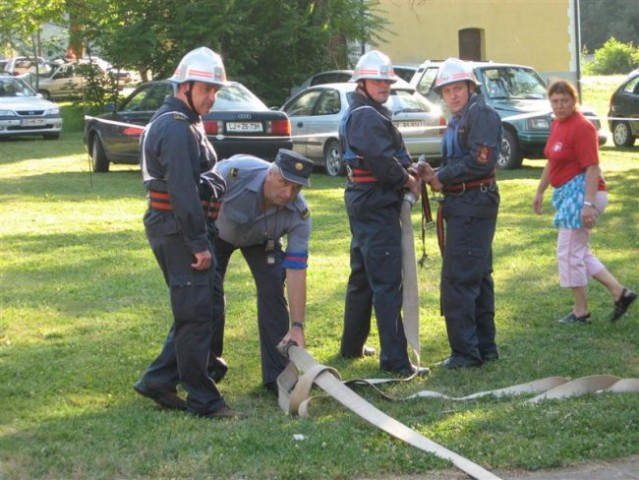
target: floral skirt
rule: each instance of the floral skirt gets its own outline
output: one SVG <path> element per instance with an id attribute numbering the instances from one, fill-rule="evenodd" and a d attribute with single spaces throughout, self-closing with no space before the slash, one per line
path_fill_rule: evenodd
<path id="1" fill-rule="evenodd" d="M 560 187 L 553 190 L 552 197 L 552 203 L 556 211 L 554 222 L 554 227 L 571 229 L 582 228 L 581 217 L 581 212 L 585 196 L 585 173 L 581 173 Z"/>

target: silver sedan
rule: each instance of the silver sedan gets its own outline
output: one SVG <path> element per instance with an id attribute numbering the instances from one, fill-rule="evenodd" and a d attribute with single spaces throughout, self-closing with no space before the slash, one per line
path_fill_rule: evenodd
<path id="1" fill-rule="evenodd" d="M 299 93 L 284 104 L 281 108 L 288 116 L 291 122 L 294 150 L 310 158 L 318 166 L 324 167 L 327 174 L 335 176 L 345 173 L 338 141 L 338 128 L 343 115 L 347 111 L 350 98 L 356 87 L 356 83 L 333 83 L 311 87 Z M 393 113 L 393 122 L 403 135 L 405 146 L 414 159 L 423 154 L 431 161 L 440 158 L 441 141 L 446 122 L 439 107 L 428 101 L 405 82 L 399 81 L 392 86 L 391 94 L 386 105 Z"/>

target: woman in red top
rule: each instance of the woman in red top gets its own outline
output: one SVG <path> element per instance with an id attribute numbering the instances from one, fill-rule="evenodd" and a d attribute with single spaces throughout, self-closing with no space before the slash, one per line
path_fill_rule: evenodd
<path id="1" fill-rule="evenodd" d="M 578 109 L 578 95 L 574 85 L 562 80 L 553 83 L 549 89 L 550 102 L 555 117 L 544 152 L 548 161 L 545 165 L 533 203 L 534 212 L 542 214 L 543 195 L 549 185 L 553 187 L 552 202 L 556 210 L 554 224 L 558 229 L 557 254 L 561 286 L 572 289 L 574 300 L 573 310 L 559 322 L 567 324 L 578 323 L 590 323 L 590 315 L 587 302 L 587 282 L 591 276 L 604 285 L 613 297 L 614 308 L 609 320 L 613 322 L 620 318 L 637 297 L 636 293 L 620 284 L 590 250 L 589 241 L 592 229 L 607 205 L 606 185 L 599 166 L 597 131 Z"/>

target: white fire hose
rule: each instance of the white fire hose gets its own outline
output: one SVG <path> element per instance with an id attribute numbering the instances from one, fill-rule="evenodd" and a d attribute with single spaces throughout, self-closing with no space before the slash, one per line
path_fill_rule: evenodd
<path id="1" fill-rule="evenodd" d="M 382 379 L 355 380 L 343 383 L 336 369 L 319 364 L 307 351 L 293 343 L 278 346 L 280 352 L 291 361 L 277 380 L 279 405 L 287 414 L 307 417 L 311 390 L 314 384 L 347 408 L 381 430 L 421 450 L 451 462 L 458 468 L 477 480 L 499 480 L 499 477 L 475 463 L 416 432 L 383 412 L 350 389 L 347 383 L 372 385 L 388 400 L 406 400 L 418 398 L 444 398 L 449 400 L 466 401 L 489 395 L 500 396 L 538 393 L 527 403 L 535 403 L 547 399 L 563 398 L 597 392 L 639 393 L 639 379 L 622 379 L 613 376 L 597 375 L 569 381 L 561 377 L 551 377 L 527 383 L 490 391 L 476 393 L 465 397 L 452 397 L 433 391 L 421 391 L 403 399 L 394 399 L 380 391 L 375 385 L 396 380 Z M 417 199 L 410 191 L 404 195 L 400 215 L 402 234 L 403 321 L 406 338 L 417 359 L 417 368 L 420 362 L 419 316 L 419 301 L 417 267 L 411 213 L 412 206 Z M 416 374 L 403 381 L 412 379 Z"/>

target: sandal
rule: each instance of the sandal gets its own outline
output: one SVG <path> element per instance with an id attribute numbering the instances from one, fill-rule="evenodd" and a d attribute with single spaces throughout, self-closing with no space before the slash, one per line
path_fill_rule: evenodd
<path id="1" fill-rule="evenodd" d="M 560 319 L 559 322 L 565 324 L 569 324 L 580 323 L 587 324 L 591 323 L 591 317 L 590 313 L 586 313 L 585 315 L 577 317 L 573 311 L 570 314 Z"/>
<path id="2" fill-rule="evenodd" d="M 629 307 L 634 301 L 637 297 L 637 293 L 624 287 L 622 293 L 618 300 L 614 302 L 614 309 L 610 317 L 610 321 L 613 323 L 615 322 L 625 314 Z"/>

